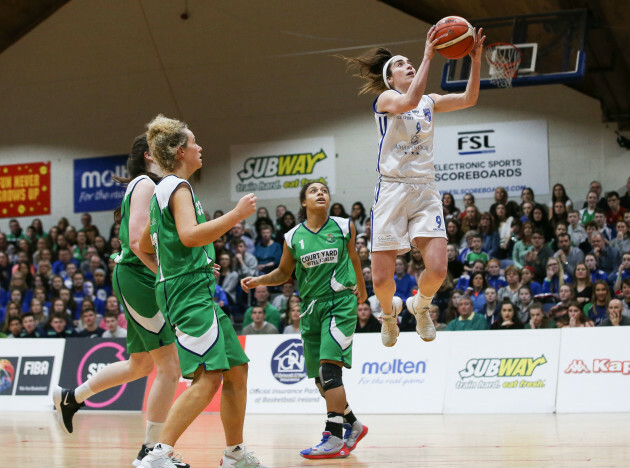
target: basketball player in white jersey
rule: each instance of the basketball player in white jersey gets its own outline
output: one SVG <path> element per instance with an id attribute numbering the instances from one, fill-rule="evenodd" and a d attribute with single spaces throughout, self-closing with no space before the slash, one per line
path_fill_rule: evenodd
<path id="1" fill-rule="evenodd" d="M 415 315 L 417 322 L 416 330 L 424 341 L 432 341 L 437 334 L 429 314 L 429 307 L 447 272 L 447 239 L 440 195 L 435 183 L 433 148 L 433 115 L 437 112 L 447 112 L 475 106 L 479 93 L 481 60 L 484 38 L 481 30 L 472 32 L 476 42 L 470 54 L 472 61 L 470 77 L 464 93 L 442 95 L 425 93 L 430 63 L 435 53 L 435 25 L 428 31 L 423 60 L 417 71 L 408 59 L 383 48 L 374 49 L 359 57 L 345 59 L 350 69 L 358 71 L 358 76 L 367 80 L 359 92 L 379 94 L 373 104 L 379 137 L 377 167 L 379 175 L 371 216 L 372 236 L 371 241 L 373 281 L 374 291 L 383 309 L 382 341 L 385 346 L 394 346 L 399 333 L 397 318 L 402 309 L 402 300 L 394 295 L 396 288 L 394 277 L 396 256 L 410 251 L 410 243 L 421 251 L 426 268 L 418 279 L 418 294 L 409 298 L 406 303 L 407 309 Z"/>

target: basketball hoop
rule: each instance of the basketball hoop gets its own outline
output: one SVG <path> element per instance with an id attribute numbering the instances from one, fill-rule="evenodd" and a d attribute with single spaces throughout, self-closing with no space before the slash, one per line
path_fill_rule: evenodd
<path id="1" fill-rule="evenodd" d="M 491 78 L 490 82 L 499 88 L 507 88 L 511 87 L 512 79 L 516 77 L 519 66 L 521 62 L 521 52 L 515 45 L 508 43 L 499 43 L 489 44 L 485 49 L 485 53 L 486 59 L 490 67 L 489 72 Z"/>

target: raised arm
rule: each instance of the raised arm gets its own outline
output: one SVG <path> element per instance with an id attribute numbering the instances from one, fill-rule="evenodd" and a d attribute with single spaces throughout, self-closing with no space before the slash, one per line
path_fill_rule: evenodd
<path id="1" fill-rule="evenodd" d="M 448 112 L 474 106 L 477 102 L 480 88 L 480 78 L 481 60 L 483 52 L 483 43 L 486 37 L 482 35 L 484 28 L 480 28 L 478 33 L 474 27 L 473 32 L 475 40 L 475 44 L 469 55 L 472 60 L 470 76 L 464 93 L 454 93 L 445 95 L 433 94 L 429 95 L 435 103 L 434 108 L 434 112 Z"/>
<path id="2" fill-rule="evenodd" d="M 283 251 L 279 266 L 268 274 L 256 277 L 246 277 L 241 280 L 241 286 L 244 292 L 255 288 L 260 285 L 271 286 L 279 285 L 285 283 L 290 277 L 295 268 L 296 262 L 291 254 L 285 240 L 283 247 Z"/>
<path id="3" fill-rule="evenodd" d="M 256 212 L 256 196 L 250 193 L 241 198 L 234 209 L 219 218 L 199 224 L 197 220 L 191 191 L 186 184 L 181 184 L 174 192 L 170 202 L 170 207 L 174 217 L 178 235 L 183 245 L 187 247 L 201 247 L 213 242 L 223 235 L 237 223 Z"/>

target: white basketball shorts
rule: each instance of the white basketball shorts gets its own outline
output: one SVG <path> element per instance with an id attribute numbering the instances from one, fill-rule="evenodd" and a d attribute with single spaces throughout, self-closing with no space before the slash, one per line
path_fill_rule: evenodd
<path id="1" fill-rule="evenodd" d="M 438 237 L 447 238 L 440 194 L 432 180 L 425 180 L 420 183 L 413 183 L 381 180 L 377 185 L 375 191 L 375 202 L 372 209 L 371 218 L 371 251 L 384 251 L 397 250 L 399 255 L 409 252 L 411 244 L 415 246 L 414 239 L 418 237 Z"/>

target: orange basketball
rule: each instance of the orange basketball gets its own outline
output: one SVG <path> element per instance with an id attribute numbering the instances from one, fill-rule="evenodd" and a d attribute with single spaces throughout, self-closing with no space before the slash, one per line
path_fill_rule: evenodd
<path id="1" fill-rule="evenodd" d="M 473 28 L 467 20 L 461 17 L 455 16 L 449 16 L 440 20 L 436 25 L 436 34 L 435 36 L 438 40 L 436 47 L 437 52 L 449 59 L 458 59 L 466 56 L 472 49 L 474 45 L 474 41 Z"/>

